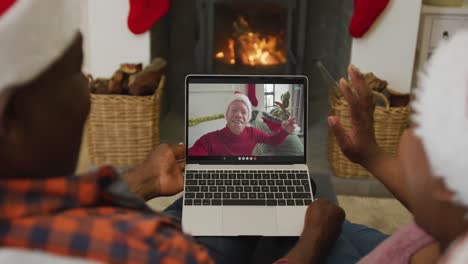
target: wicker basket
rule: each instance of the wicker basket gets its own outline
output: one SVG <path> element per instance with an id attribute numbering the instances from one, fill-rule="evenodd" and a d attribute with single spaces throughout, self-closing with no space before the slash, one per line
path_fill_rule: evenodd
<path id="1" fill-rule="evenodd" d="M 159 142 L 159 132 L 161 101 L 166 76 L 162 76 L 154 94 L 149 96 L 111 95 L 91 94 L 91 109 L 86 130 L 89 155 L 91 163 L 98 166 L 106 165 L 110 165 L 122 168 L 134 166 L 142 162 L 147 157 L 149 153 Z"/>
<path id="2" fill-rule="evenodd" d="M 407 126 L 410 110 L 409 106 L 401 107 L 390 107 L 388 101 L 384 95 L 374 92 L 384 102 L 385 106 L 381 106 L 377 105 L 374 114 L 374 126 L 377 143 L 382 149 L 389 153 L 393 154 L 397 153 L 398 143 L 403 132 Z M 373 176 L 365 169 L 361 166 L 352 162 L 344 156 L 332 131 L 329 129 L 328 140 L 328 157 L 331 169 L 337 177 L 348 178 L 369 178 Z M 343 97 L 339 98 L 333 94 L 331 97 L 331 107 L 330 114 L 339 118 L 344 128 L 347 130 L 351 129 L 349 108 L 348 104 Z"/>

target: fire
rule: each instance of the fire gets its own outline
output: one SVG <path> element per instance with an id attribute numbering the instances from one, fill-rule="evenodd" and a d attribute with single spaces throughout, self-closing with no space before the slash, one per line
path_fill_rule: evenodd
<path id="1" fill-rule="evenodd" d="M 240 59 L 240 63 L 251 66 L 264 65 L 272 65 L 283 64 L 287 61 L 284 52 L 280 49 L 278 44 L 279 40 L 279 36 L 274 36 L 270 35 L 264 36 L 259 32 L 252 31 L 247 22 L 243 17 L 239 17 L 237 21 L 233 23 L 235 31 L 234 34 L 235 38 L 228 38 L 227 48 L 223 51 L 219 51 L 215 54 L 215 58 L 229 64 L 236 64 L 236 59 Z"/>

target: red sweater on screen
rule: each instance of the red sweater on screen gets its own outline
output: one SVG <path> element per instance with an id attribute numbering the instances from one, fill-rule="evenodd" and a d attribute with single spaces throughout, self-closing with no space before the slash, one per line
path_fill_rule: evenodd
<path id="1" fill-rule="evenodd" d="M 239 135 L 233 134 L 228 127 L 223 128 L 223 129 L 208 133 L 198 139 L 192 147 L 188 151 L 189 156 L 251 156 L 256 143 L 262 143 L 275 146 L 281 144 L 289 134 L 285 130 L 281 129 L 277 134 L 270 135 L 256 128 L 250 127 L 246 127 Z"/>

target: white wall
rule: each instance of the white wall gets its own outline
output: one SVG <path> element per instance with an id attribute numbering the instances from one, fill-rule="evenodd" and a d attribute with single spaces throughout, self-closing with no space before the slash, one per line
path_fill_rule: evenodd
<path id="1" fill-rule="evenodd" d="M 91 74 L 95 77 L 110 77 L 121 63 L 140 63 L 148 64 L 150 60 L 150 39 L 149 32 L 139 35 L 135 35 L 129 31 L 127 24 L 127 20 L 129 8 L 129 0 L 82 0 L 84 5 L 83 11 L 82 28 L 82 33 L 84 37 L 84 50 L 85 56 L 84 67 L 84 71 Z"/>
<path id="2" fill-rule="evenodd" d="M 401 92 L 409 92 L 411 87 L 415 54 L 422 0 L 391 0 L 387 7 L 370 30 L 360 39 L 353 39 L 351 55 L 351 63 L 355 65 L 365 72 L 373 72 L 378 76 L 388 81 L 391 88 Z"/>
<path id="3" fill-rule="evenodd" d="M 189 119 L 220 114 L 225 114 L 227 101 L 228 103 L 236 90 L 247 96 L 247 84 L 200 84 L 192 84 L 189 88 Z M 256 95 L 258 102 L 257 107 L 253 107 L 253 110 L 258 109 L 263 110 L 264 104 L 264 84 L 256 84 Z"/>
<path id="4" fill-rule="evenodd" d="M 256 108 L 255 107 L 253 108 L 254 110 L 257 109 L 261 111 L 265 110 L 264 109 L 264 93 L 265 91 L 264 84 L 256 84 L 256 97 L 258 101 L 258 104 Z"/>

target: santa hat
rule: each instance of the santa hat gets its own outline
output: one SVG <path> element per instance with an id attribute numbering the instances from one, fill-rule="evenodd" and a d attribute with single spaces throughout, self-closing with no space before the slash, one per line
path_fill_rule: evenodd
<path id="1" fill-rule="evenodd" d="M 413 118 L 418 126 L 415 130 L 415 134 L 420 137 L 426 150 L 433 174 L 443 179 L 449 189 L 455 193 L 455 202 L 468 207 L 468 164 L 467 160 L 468 148 L 468 31 L 463 31 L 453 36 L 450 40 L 441 43 L 427 64 L 426 72 L 421 74 L 420 79 L 421 87 L 415 91 L 416 100 L 412 105 L 415 111 Z"/>
<path id="2" fill-rule="evenodd" d="M 79 29 L 81 13 L 81 0 L 0 0 L 0 56 L 1 60 L 0 77 L 0 93 L 2 93 L 8 88 L 27 83 L 37 77 L 43 72 L 55 61 L 59 58 L 72 43 Z"/>
<path id="3" fill-rule="evenodd" d="M 447 250 L 439 263 L 444 264 L 453 264 L 468 263 L 468 232 L 464 232 L 466 233 L 458 238 L 458 239 L 451 243 L 450 247 Z"/>
<path id="4" fill-rule="evenodd" d="M 236 92 L 230 99 L 227 103 L 226 107 L 225 118 L 227 118 L 227 114 L 229 110 L 231 104 L 236 101 L 239 101 L 243 103 L 247 106 L 248 112 L 248 120 L 249 122 L 252 116 L 252 105 L 250 101 L 246 95 L 239 93 L 241 92 Z"/>

